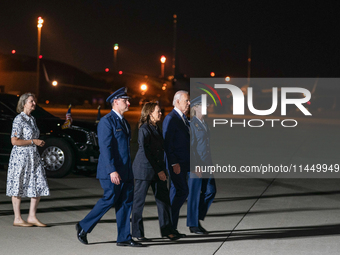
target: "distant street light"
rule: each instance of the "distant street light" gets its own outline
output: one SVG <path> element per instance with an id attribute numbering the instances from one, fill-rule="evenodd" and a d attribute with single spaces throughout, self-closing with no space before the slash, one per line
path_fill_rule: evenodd
<path id="1" fill-rule="evenodd" d="M 116 44 L 118 43 L 114 44 L 113 48 L 114 52 L 114 71 L 116 74 L 117 70 L 117 52 L 119 48 L 118 44 Z"/>
<path id="2" fill-rule="evenodd" d="M 141 88 L 142 91 L 146 91 L 147 89 L 147 85 L 146 84 L 142 84 L 140 88 Z"/>
<path id="3" fill-rule="evenodd" d="M 14 50 L 12 50 L 12 54 L 15 54 L 17 52 Z"/>
<path id="4" fill-rule="evenodd" d="M 40 56 L 41 38 L 41 29 L 43 25 L 44 21 L 41 17 L 38 17 L 37 27 L 38 29 L 38 34 L 37 57 L 37 86 L 36 97 L 39 98 L 39 86 L 40 68 Z"/>
<path id="5" fill-rule="evenodd" d="M 52 83 L 53 86 L 57 86 L 58 84 L 58 83 L 55 79 Z"/>
<path id="6" fill-rule="evenodd" d="M 213 73 L 212 71 L 210 74 L 211 77 L 214 77 L 215 75 L 214 71 Z"/>
<path id="7" fill-rule="evenodd" d="M 229 82 L 230 80 L 230 76 L 227 76 L 225 79 L 225 81 Z"/>
<path id="8" fill-rule="evenodd" d="M 161 78 L 164 78 L 164 67 L 166 60 L 166 58 L 163 54 L 160 59 L 161 63 Z"/>

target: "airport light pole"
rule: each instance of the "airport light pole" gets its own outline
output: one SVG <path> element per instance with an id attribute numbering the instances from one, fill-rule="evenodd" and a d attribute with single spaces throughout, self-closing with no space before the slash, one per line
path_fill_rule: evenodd
<path id="1" fill-rule="evenodd" d="M 117 71 L 117 54 L 119 47 L 117 42 L 116 45 L 115 43 L 113 47 L 114 53 L 114 73 L 118 72 Z"/>
<path id="2" fill-rule="evenodd" d="M 160 59 L 161 63 L 161 78 L 164 78 L 164 67 L 166 60 L 166 58 L 163 54 Z"/>
<path id="3" fill-rule="evenodd" d="M 40 88 L 39 86 L 40 68 L 40 56 L 41 38 L 41 31 L 44 21 L 41 17 L 38 17 L 37 27 L 38 29 L 38 34 L 37 51 L 37 78 L 36 93 L 37 100 L 39 96 L 39 92 Z"/>

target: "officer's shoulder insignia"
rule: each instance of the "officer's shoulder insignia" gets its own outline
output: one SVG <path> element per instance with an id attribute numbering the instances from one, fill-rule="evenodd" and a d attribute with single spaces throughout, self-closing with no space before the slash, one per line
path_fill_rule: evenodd
<path id="1" fill-rule="evenodd" d="M 199 127 L 197 122 L 196 124 L 195 122 L 195 126 L 198 128 Z"/>

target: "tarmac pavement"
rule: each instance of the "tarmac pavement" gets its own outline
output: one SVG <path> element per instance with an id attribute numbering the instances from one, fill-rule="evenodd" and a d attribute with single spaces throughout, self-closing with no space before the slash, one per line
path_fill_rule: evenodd
<path id="1" fill-rule="evenodd" d="M 178 230 L 188 235 L 178 241 L 171 241 L 160 237 L 156 205 L 150 189 L 148 194 L 144 211 L 144 218 L 146 237 L 151 238 L 152 242 L 145 242 L 145 247 L 140 248 L 122 247 L 117 247 L 115 243 L 117 232 L 114 208 L 107 213 L 88 237 L 89 245 L 83 245 L 76 238 L 75 224 L 89 212 L 102 194 L 99 182 L 93 177 L 78 176 L 73 174 L 61 179 L 48 179 L 52 196 L 42 198 L 38 211 L 38 218 L 50 226 L 46 228 L 31 227 L 25 228 L 12 226 L 13 220 L 12 206 L 10 198 L 5 196 L 6 171 L 0 171 L 1 192 L 0 197 L 1 208 L 0 213 L 0 246 L 1 254 L 108 254 L 226 254 L 339 254 L 340 249 L 338 240 L 340 232 L 340 179 L 217 179 L 217 195 L 202 225 L 209 231 L 209 235 L 201 235 L 191 234 L 186 226 L 186 204 L 182 207 Z M 27 218 L 29 199 L 23 199 L 22 208 L 23 218 Z"/>
<path id="2" fill-rule="evenodd" d="M 143 243 L 146 247 L 138 248 L 116 246 L 117 231 L 114 208 L 107 213 L 88 236 L 89 245 L 83 245 L 76 238 L 75 224 L 85 217 L 102 195 L 102 190 L 96 177 L 71 174 L 61 179 L 48 179 L 52 196 L 42 198 L 38 208 L 38 218 L 50 227 L 44 228 L 32 227 L 26 228 L 13 226 L 13 213 L 11 199 L 5 196 L 6 184 L 6 170 L 0 170 L 0 254 L 8 255 L 15 254 L 21 255 L 52 254 L 78 255 L 83 254 L 158 254 L 190 254 L 198 255 L 214 254 L 241 255 L 258 254 L 262 255 L 273 254 L 324 254 L 331 255 L 340 254 L 340 178 L 324 179 L 317 178 L 309 179 L 284 179 L 280 178 L 270 179 L 216 179 L 217 195 L 202 226 L 209 230 L 209 235 L 201 235 L 191 234 L 186 226 L 186 203 L 182 207 L 178 226 L 178 230 L 188 236 L 177 241 L 171 241 L 160 237 L 156 204 L 150 188 L 147 198 L 143 216 L 146 237 L 153 240 Z M 223 155 L 233 161 L 249 161 L 262 156 L 284 155 L 291 159 L 296 158 L 306 160 L 315 159 L 326 159 L 330 162 L 339 162 L 338 156 L 340 136 L 338 130 L 340 122 L 325 124 L 323 120 L 312 123 L 302 121 L 299 129 L 289 131 L 282 129 L 277 132 L 268 128 L 261 131 L 244 132 L 242 128 L 234 129 L 226 129 L 228 148 Z M 24 220 L 28 216 L 29 199 L 23 199 L 21 208 Z M 273 143 L 268 137 L 276 138 Z M 247 143 L 251 136 L 253 141 Z M 237 142 L 241 136 L 242 142 Z M 262 148 L 257 144 L 263 143 Z"/>

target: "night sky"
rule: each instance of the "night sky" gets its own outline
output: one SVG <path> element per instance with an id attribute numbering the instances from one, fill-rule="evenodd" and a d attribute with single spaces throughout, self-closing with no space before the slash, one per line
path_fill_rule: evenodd
<path id="1" fill-rule="evenodd" d="M 113 43 L 119 43 L 118 66 L 120 70 L 157 76 L 160 75 L 160 56 L 164 54 L 167 58 L 165 69 L 165 76 L 171 75 L 171 64 L 173 40 L 173 14 L 177 14 L 177 54 L 179 71 L 190 77 L 208 77 L 211 71 L 215 72 L 216 76 L 247 77 L 247 69 L 248 45 L 251 44 L 252 56 L 251 77 L 340 77 L 340 71 L 340 1 L 334 1 L 170 1 L 129 1 L 97 0 L 88 1 L 72 0 L 47 0 L 43 1 L 31 0 L 1 0 L 0 5 L 0 53 L 10 54 L 14 48 L 18 54 L 35 56 L 37 49 L 37 34 L 36 21 L 38 16 L 42 16 L 45 21 L 42 31 L 42 41 L 41 54 L 46 58 L 67 63 L 89 73 L 103 71 L 106 67 L 113 68 Z"/>

